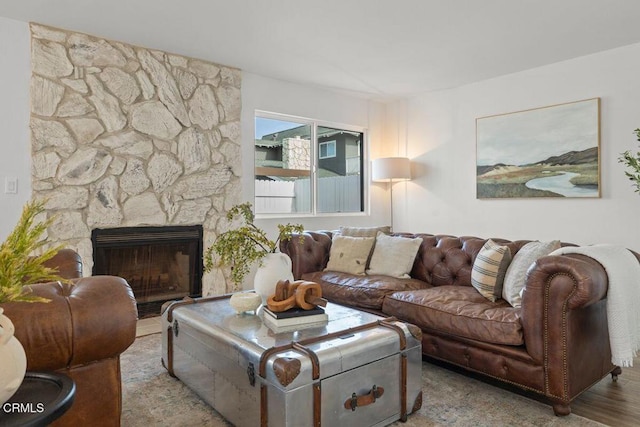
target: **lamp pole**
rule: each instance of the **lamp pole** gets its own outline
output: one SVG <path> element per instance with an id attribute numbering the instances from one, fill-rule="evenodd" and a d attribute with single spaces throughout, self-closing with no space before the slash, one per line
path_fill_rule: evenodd
<path id="1" fill-rule="evenodd" d="M 392 233 L 394 229 L 393 212 L 394 209 L 393 204 L 393 179 L 389 179 L 390 193 L 390 211 L 391 209 L 390 216 L 390 221 L 391 231 Z"/>
<path id="2" fill-rule="evenodd" d="M 390 223 L 391 228 L 393 231 L 393 188 L 394 180 L 411 180 L 410 167 L 410 160 L 405 157 L 391 157 L 387 158 L 379 158 L 372 161 L 372 181 L 377 182 L 389 182 L 390 188 L 390 206 L 391 210 Z"/>

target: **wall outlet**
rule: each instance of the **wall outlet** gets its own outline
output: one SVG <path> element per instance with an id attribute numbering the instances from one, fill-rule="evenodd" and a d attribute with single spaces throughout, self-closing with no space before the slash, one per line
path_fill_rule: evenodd
<path id="1" fill-rule="evenodd" d="M 18 190 L 18 181 L 17 177 L 5 177 L 5 193 L 8 194 L 17 194 Z"/>

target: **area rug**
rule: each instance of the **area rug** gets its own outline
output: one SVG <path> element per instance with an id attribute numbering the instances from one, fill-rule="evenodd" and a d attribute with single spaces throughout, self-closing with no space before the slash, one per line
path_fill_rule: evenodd
<path id="1" fill-rule="evenodd" d="M 422 376 L 423 386 L 423 405 L 419 412 L 410 415 L 407 423 L 395 422 L 393 427 L 446 426 L 603 426 L 598 423 L 573 414 L 566 417 L 555 417 L 550 406 L 541 403 L 427 362 L 423 362 Z M 121 361 L 123 388 L 123 404 L 122 425 L 128 427 L 151 427 L 163 425 L 186 427 L 207 426 L 216 427 L 231 426 L 221 416 L 179 380 L 171 377 L 161 365 L 161 334 L 153 334 L 136 339 L 131 347 L 122 354 Z"/>

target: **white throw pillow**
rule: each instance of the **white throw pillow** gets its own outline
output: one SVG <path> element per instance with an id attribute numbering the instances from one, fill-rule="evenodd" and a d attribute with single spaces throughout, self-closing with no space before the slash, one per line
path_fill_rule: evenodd
<path id="1" fill-rule="evenodd" d="M 388 236 L 381 232 L 378 232 L 376 237 L 375 246 L 370 262 L 370 267 L 366 273 L 370 275 L 385 275 L 400 278 L 410 278 L 409 274 L 413 266 L 416 255 L 422 242 L 422 238 L 409 238 L 394 236 Z"/>
<path id="2" fill-rule="evenodd" d="M 332 244 L 330 250 L 330 257 L 325 271 L 332 271 L 348 273 L 358 275 L 364 275 L 367 261 L 375 240 L 373 237 L 355 237 L 335 235 L 332 240 Z"/>
<path id="3" fill-rule="evenodd" d="M 506 272 L 502 293 L 502 297 L 512 306 L 516 308 L 521 307 L 522 300 L 521 296 L 521 292 L 525 285 L 527 270 L 539 258 L 548 255 L 553 251 L 560 248 L 561 245 L 559 240 L 548 242 L 542 242 L 536 241 L 525 244 L 515 255 L 511 263 Z"/>
<path id="4" fill-rule="evenodd" d="M 511 253 L 509 247 L 500 245 L 489 239 L 483 246 L 476 258 L 474 262 L 471 274 L 471 284 L 478 292 L 490 301 L 494 302 L 501 297 L 503 284 L 506 271 L 511 261 Z"/>

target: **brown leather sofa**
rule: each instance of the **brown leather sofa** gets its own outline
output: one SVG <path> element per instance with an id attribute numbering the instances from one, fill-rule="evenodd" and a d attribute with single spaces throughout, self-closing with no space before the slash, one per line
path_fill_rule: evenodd
<path id="1" fill-rule="evenodd" d="M 544 396 L 550 401 L 557 416 L 570 414 L 570 401 L 610 373 L 616 378 L 622 369 L 612 364 L 607 326 L 606 301 L 608 278 L 602 266 L 591 258 L 581 255 L 547 256 L 539 259 L 528 269 L 522 308 L 514 308 L 502 299 L 492 302 L 480 295 L 471 285 L 471 271 L 475 258 L 487 239 L 425 234 L 402 234 L 408 237 L 421 237 L 423 241 L 417 253 L 409 280 L 378 275 L 360 276 L 324 270 L 328 262 L 332 238 L 332 232 L 305 232 L 302 244 L 298 235 L 280 245 L 280 249 L 291 257 L 294 278 L 313 281 L 321 284 L 324 297 L 330 301 L 392 316 L 419 326 L 423 330 L 422 349 L 424 356 L 446 362 Z M 513 256 L 528 241 L 510 241 L 502 239 L 491 239 L 509 247 Z"/>
<path id="2" fill-rule="evenodd" d="M 66 413 L 51 425 L 58 426 L 119 426 L 122 406 L 120 366 L 120 355 L 135 341 L 137 312 L 134 296 L 127 282 L 122 278 L 110 276 L 97 276 L 82 278 L 82 264 L 77 252 L 67 249 L 61 251 L 47 263 L 49 267 L 58 267 L 61 276 L 73 281 L 63 284 L 56 282 L 30 285 L 35 294 L 51 299 L 50 303 L 3 303 L 4 312 L 12 321 L 15 327 L 15 335 L 23 346 L 27 357 L 27 371 L 56 371 L 66 374 L 76 382 L 76 393 L 74 403 Z"/>

